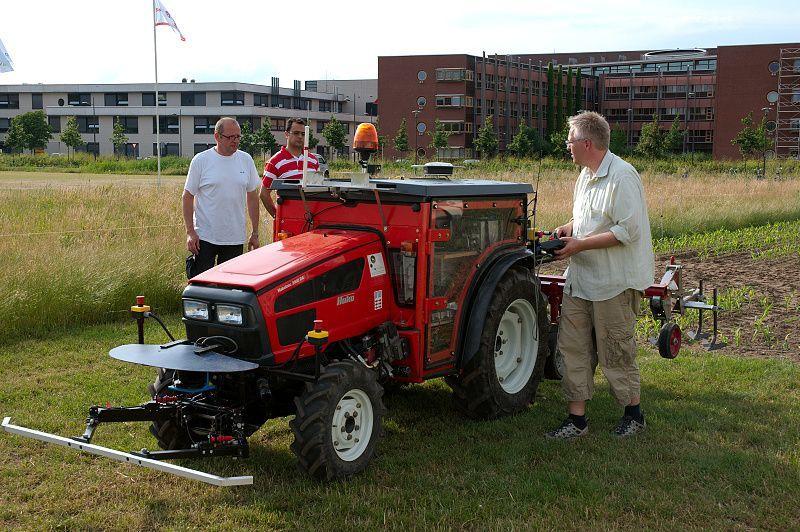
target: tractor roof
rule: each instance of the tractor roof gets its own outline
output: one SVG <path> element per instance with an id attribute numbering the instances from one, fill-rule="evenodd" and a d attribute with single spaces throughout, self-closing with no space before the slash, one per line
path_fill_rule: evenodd
<path id="1" fill-rule="evenodd" d="M 485 197 L 509 196 L 532 193 L 533 189 L 530 183 L 520 183 L 484 180 L 419 178 L 421 179 L 374 179 L 370 181 L 382 195 L 392 194 L 425 198 Z M 272 185 L 272 189 L 280 191 L 295 191 L 299 189 L 300 179 L 289 179 L 285 180 L 275 180 Z M 330 187 L 335 180 L 330 179 L 325 182 Z M 342 180 L 342 185 L 346 187 L 350 181 Z"/>

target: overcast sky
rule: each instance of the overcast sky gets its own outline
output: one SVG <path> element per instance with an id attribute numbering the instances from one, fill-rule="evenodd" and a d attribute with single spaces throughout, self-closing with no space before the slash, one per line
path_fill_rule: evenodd
<path id="1" fill-rule="evenodd" d="M 449 53 L 527 53 L 679 48 L 738 44 L 800 42 L 800 9 L 798 1 L 771 0 L 758 2 L 703 0 L 679 1 L 576 1 L 471 0 L 335 1 L 278 2 L 266 0 L 162 0 L 187 39 L 184 43 L 167 27 L 158 28 L 159 81 L 176 82 L 185 77 L 199 81 L 236 81 L 269 84 L 270 76 L 279 76 L 283 87 L 291 87 L 292 80 L 377 78 L 377 56 Z M 0 84 L 32 83 L 149 82 L 154 78 L 151 0 L 0 0 L 0 37 L 14 60 L 16 71 L 0 75 Z"/>

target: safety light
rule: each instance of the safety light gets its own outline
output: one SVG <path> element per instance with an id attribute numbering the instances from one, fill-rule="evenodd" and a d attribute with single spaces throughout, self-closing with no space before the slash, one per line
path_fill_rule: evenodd
<path id="1" fill-rule="evenodd" d="M 243 309 L 238 306 L 218 304 L 216 307 L 217 321 L 224 324 L 233 325 L 243 325 Z"/>
<path id="2" fill-rule="evenodd" d="M 185 317 L 189 319 L 208 321 L 209 317 L 208 305 L 206 302 L 184 299 L 183 302 L 183 312 Z"/>
<path id="3" fill-rule="evenodd" d="M 353 149 L 358 152 L 365 152 L 370 153 L 378 150 L 378 136 L 377 131 L 374 125 L 370 123 L 361 123 L 358 127 L 355 133 L 353 143 Z"/>

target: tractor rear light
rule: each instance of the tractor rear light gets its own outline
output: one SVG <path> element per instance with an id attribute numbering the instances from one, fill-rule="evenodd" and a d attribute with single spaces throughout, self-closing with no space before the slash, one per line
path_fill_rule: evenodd
<path id="1" fill-rule="evenodd" d="M 277 233 L 276 237 L 276 241 L 278 241 L 283 240 L 288 238 L 293 235 L 290 232 L 281 230 Z"/>
<path id="2" fill-rule="evenodd" d="M 183 313 L 185 318 L 199 320 L 208 321 L 209 318 L 208 303 L 194 300 L 183 299 Z"/>
<path id="3" fill-rule="evenodd" d="M 222 305 L 218 304 L 216 307 L 217 321 L 224 324 L 233 325 L 243 325 L 243 310 L 241 307 L 230 305 Z"/>

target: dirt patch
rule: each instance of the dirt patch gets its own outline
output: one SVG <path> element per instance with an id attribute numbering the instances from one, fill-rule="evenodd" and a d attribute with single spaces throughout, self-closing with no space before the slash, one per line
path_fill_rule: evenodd
<path id="1" fill-rule="evenodd" d="M 720 332 L 725 336 L 728 345 L 723 351 L 748 356 L 786 358 L 800 363 L 800 256 L 792 255 L 774 259 L 753 259 L 749 251 L 718 257 L 702 259 L 693 254 L 685 254 L 675 258 L 684 265 L 684 286 L 695 288 L 699 279 L 703 278 L 707 290 L 716 286 L 720 293 L 729 295 L 725 303 L 731 308 L 720 314 L 719 323 Z M 668 257 L 661 257 L 657 262 L 657 271 L 662 272 Z"/>
<path id="2" fill-rule="evenodd" d="M 684 286 L 687 290 L 696 288 L 699 280 L 704 279 L 705 290 L 710 301 L 712 288 L 717 287 L 721 298 L 720 303 L 729 308 L 719 315 L 719 333 L 727 345 L 718 352 L 741 356 L 764 357 L 788 359 L 800 363 L 800 257 L 796 254 L 773 259 L 753 258 L 749 250 L 738 253 L 704 259 L 691 252 L 676 255 L 676 260 L 684 266 Z M 656 277 L 661 278 L 670 255 L 656 257 Z M 561 274 L 564 266 L 553 263 L 544 266 L 540 273 Z M 710 331 L 711 315 L 704 316 L 704 330 Z M 694 343 L 683 343 L 689 349 L 701 349 Z"/>

